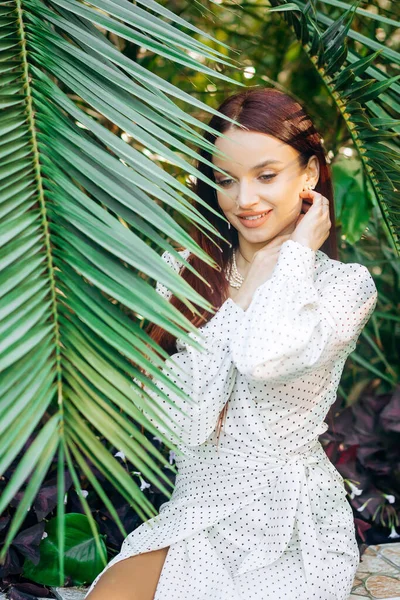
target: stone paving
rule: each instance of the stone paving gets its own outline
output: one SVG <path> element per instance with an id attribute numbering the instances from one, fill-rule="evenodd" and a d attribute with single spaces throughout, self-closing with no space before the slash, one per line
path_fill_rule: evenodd
<path id="1" fill-rule="evenodd" d="M 356 576 L 351 594 L 348 600 L 400 600 L 400 542 L 395 543 L 378 545 L 368 547 L 363 554 Z M 58 600 L 82 600 L 84 599 L 87 588 L 51 588 Z M 6 600 L 6 596 L 0 593 L 0 600 Z"/>
<path id="2" fill-rule="evenodd" d="M 53 593 L 55 594 L 58 600 L 83 600 L 84 597 L 88 588 L 52 588 Z"/>
<path id="3" fill-rule="evenodd" d="M 360 563 L 349 600 L 400 600 L 400 543 L 394 543 L 369 546 L 364 552 Z"/>

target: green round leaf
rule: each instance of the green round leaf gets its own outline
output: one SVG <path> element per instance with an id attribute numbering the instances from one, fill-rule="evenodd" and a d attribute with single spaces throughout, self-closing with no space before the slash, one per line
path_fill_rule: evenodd
<path id="1" fill-rule="evenodd" d="M 78 513 L 70 513 L 65 515 L 65 577 L 71 578 L 71 583 L 78 585 L 90 584 L 104 567 L 95 542 L 87 517 Z M 59 586 L 59 569 L 57 523 L 57 517 L 48 522 L 46 529 L 47 536 L 42 541 L 40 545 L 40 562 L 35 566 L 29 559 L 24 562 L 24 577 L 41 584 Z M 105 551 L 104 536 L 99 535 L 99 540 Z"/>

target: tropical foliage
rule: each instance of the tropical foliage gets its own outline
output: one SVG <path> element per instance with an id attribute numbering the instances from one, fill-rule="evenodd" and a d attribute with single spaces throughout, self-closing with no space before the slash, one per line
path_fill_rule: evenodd
<path id="1" fill-rule="evenodd" d="M 0 430 L 1 517 L 3 578 L 23 571 L 45 584 L 39 567 L 40 553 L 59 557 L 59 581 L 87 581 L 106 559 L 104 534 L 110 551 L 116 551 L 125 533 L 153 514 L 174 488 L 174 449 L 144 416 L 142 407 L 151 412 L 151 402 L 132 381 L 134 377 L 157 389 L 136 367 L 142 367 L 157 380 L 164 354 L 146 335 L 142 326 L 149 320 L 182 337 L 194 328 L 154 291 L 154 280 L 161 281 L 196 311 L 192 303 L 208 308 L 204 300 L 161 261 L 160 252 L 182 245 L 211 263 L 187 232 L 190 223 L 219 236 L 195 208 L 198 200 L 187 185 L 188 178 L 200 176 L 194 165 L 198 149 L 208 145 L 200 137 L 219 100 L 239 85 L 274 85 L 297 95 L 307 106 L 322 132 L 334 167 L 338 218 L 343 252 L 376 270 L 381 306 L 363 335 L 362 351 L 353 353 L 341 390 L 343 399 L 355 401 L 373 376 L 382 393 L 390 391 L 398 379 L 398 353 L 395 308 L 398 288 L 399 216 L 399 54 L 395 47 L 396 16 L 377 2 L 372 11 L 337 0 L 283 2 L 193 3 L 111 0 L 25 0 L 0 3 L 0 217 L 0 327 L 1 413 Z M 95 543 L 94 561 L 82 579 L 64 559 L 66 548 L 76 548 L 89 530 Z M 66 521 L 81 513 L 75 541 L 65 537 Z M 240 50 L 239 62 L 231 58 Z"/>
<path id="2" fill-rule="evenodd" d="M 341 407 L 341 398 L 332 406 L 328 420 L 332 426 L 320 439 L 330 460 L 334 463 L 344 479 L 348 494 L 349 501 L 353 509 L 356 529 L 361 544 L 379 544 L 400 538 L 400 522 L 399 515 L 400 479 L 398 450 L 400 439 L 399 417 L 400 413 L 400 386 L 391 394 L 375 394 L 373 381 L 362 392 L 357 403 Z"/>
<path id="3" fill-rule="evenodd" d="M 2 98 L 1 143 L 2 257 L 1 261 L 2 335 L 0 365 L 2 370 L 1 471 L 8 481 L 0 499 L 0 513 L 4 512 L 24 485 L 25 489 L 7 529 L 1 556 L 5 556 L 56 454 L 58 465 L 58 519 L 61 582 L 64 578 L 65 465 L 78 489 L 79 485 L 78 467 L 100 496 L 120 529 L 126 531 L 88 462 L 97 467 L 143 520 L 156 512 L 126 470 L 110 455 L 110 444 L 123 451 L 132 463 L 166 494 L 170 493 L 170 481 L 158 464 L 164 459 L 139 428 L 158 433 L 142 412 L 143 400 L 132 378 L 144 378 L 135 366 L 143 366 L 155 376 L 162 361 L 140 325 L 144 317 L 180 335 L 182 324 L 196 329 L 159 297 L 148 278 L 159 280 L 182 296 L 205 306 L 205 301 L 165 265 L 150 243 L 175 252 L 165 235 L 198 253 L 193 241 L 156 200 L 167 204 L 206 231 L 212 229 L 188 200 L 195 194 L 103 124 L 107 119 L 148 151 L 158 152 L 195 177 L 198 171 L 184 160 L 184 154 L 197 158 L 197 153 L 186 148 L 187 140 L 204 146 L 196 129 L 204 126 L 172 102 L 168 93 L 209 110 L 118 51 L 103 32 L 115 32 L 129 41 L 154 50 L 181 65 L 189 65 L 206 74 L 226 79 L 187 54 L 191 49 L 213 61 L 223 60 L 219 54 L 160 19 L 160 15 L 179 24 L 179 19 L 155 3 L 149 5 L 158 16 L 128 3 L 39 2 L 9 3 L 2 4 Z M 84 497 L 80 498 L 102 558 L 106 560 L 89 507 Z M 9 478 L 9 470 L 20 452 L 21 458 Z"/>
<path id="4" fill-rule="evenodd" d="M 270 1 L 278 10 L 285 9 L 286 20 L 294 29 L 302 45 L 324 82 L 349 130 L 354 145 L 363 164 L 363 170 L 374 189 L 374 195 L 382 212 L 382 216 L 398 252 L 400 253 L 400 222 L 398 211 L 400 196 L 400 170 L 398 161 L 400 145 L 398 139 L 400 121 L 394 121 L 393 114 L 400 115 L 400 85 L 396 83 L 400 79 L 400 74 L 389 77 L 393 62 L 399 69 L 400 63 L 400 54 L 380 45 L 375 40 L 350 29 L 354 12 L 358 10 L 363 17 L 372 18 L 369 11 L 360 11 L 359 7 L 361 0 L 348 7 L 338 19 L 334 20 L 325 14 L 316 12 L 314 3 L 298 0 L 292 4 L 283 0 Z M 357 41 L 361 47 L 358 51 L 347 51 L 347 36 Z M 346 7 L 346 3 L 321 0 L 323 4 Z M 386 22 L 395 26 L 396 21 L 381 18 L 380 23 Z M 385 144 L 393 139 L 393 148 Z M 373 65 L 378 58 L 379 66 Z"/>

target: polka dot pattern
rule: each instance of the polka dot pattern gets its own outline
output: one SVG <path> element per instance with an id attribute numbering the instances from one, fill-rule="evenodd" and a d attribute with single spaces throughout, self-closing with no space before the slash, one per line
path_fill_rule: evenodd
<path id="1" fill-rule="evenodd" d="M 105 568 L 134 555 L 170 546 L 153 600 L 287 600 L 345 600 L 349 595 L 359 559 L 351 507 L 347 500 L 343 479 L 328 458 L 317 438 L 328 428 L 324 420 L 336 394 L 345 362 L 376 305 L 378 292 L 367 267 L 357 263 L 342 263 L 289 239 L 282 246 L 271 278 L 257 288 L 246 311 L 229 297 L 208 323 L 189 335 L 203 346 L 203 351 L 195 350 L 181 339 L 177 340 L 176 351 L 165 363 L 161 373 L 177 386 L 175 394 L 162 382 L 145 389 L 153 410 L 164 417 L 162 432 L 175 442 L 181 436 L 176 462 L 178 473 L 171 500 L 161 505 L 158 515 L 142 524 L 125 538 L 120 552 Z M 219 413 L 229 400 L 229 409 L 217 448 L 215 430 Z M 178 261 L 166 251 L 162 257 L 173 269 L 180 269 Z M 156 290 L 166 298 L 170 298 L 170 291 L 158 282 Z M 179 395 L 181 389 L 194 401 L 186 404 Z M 145 414 L 155 424 L 151 410 Z M 189 254 L 185 249 L 181 256 L 187 258 Z"/>

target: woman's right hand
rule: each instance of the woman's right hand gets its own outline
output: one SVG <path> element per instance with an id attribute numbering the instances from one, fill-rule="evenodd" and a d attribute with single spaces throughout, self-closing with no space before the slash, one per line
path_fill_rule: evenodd
<path id="1" fill-rule="evenodd" d="M 313 190 L 306 190 L 300 193 L 301 198 L 311 198 L 311 207 L 303 201 L 303 208 L 306 214 L 300 214 L 295 223 L 294 230 L 290 233 L 279 235 L 264 247 L 255 253 L 244 281 L 234 298 L 234 302 L 246 310 L 250 303 L 256 289 L 270 278 L 276 264 L 282 244 L 289 239 L 300 243 L 315 251 L 319 249 L 328 237 L 331 225 L 328 200 L 321 194 Z"/>
<path id="2" fill-rule="evenodd" d="M 329 200 L 320 193 L 313 190 L 305 190 L 299 193 L 303 200 L 303 208 L 306 214 L 300 214 L 296 222 L 295 228 L 290 238 L 310 248 L 315 251 L 318 250 L 329 236 L 331 226 L 331 222 L 329 212 Z M 310 199 L 312 204 L 309 207 L 303 199 Z"/>

